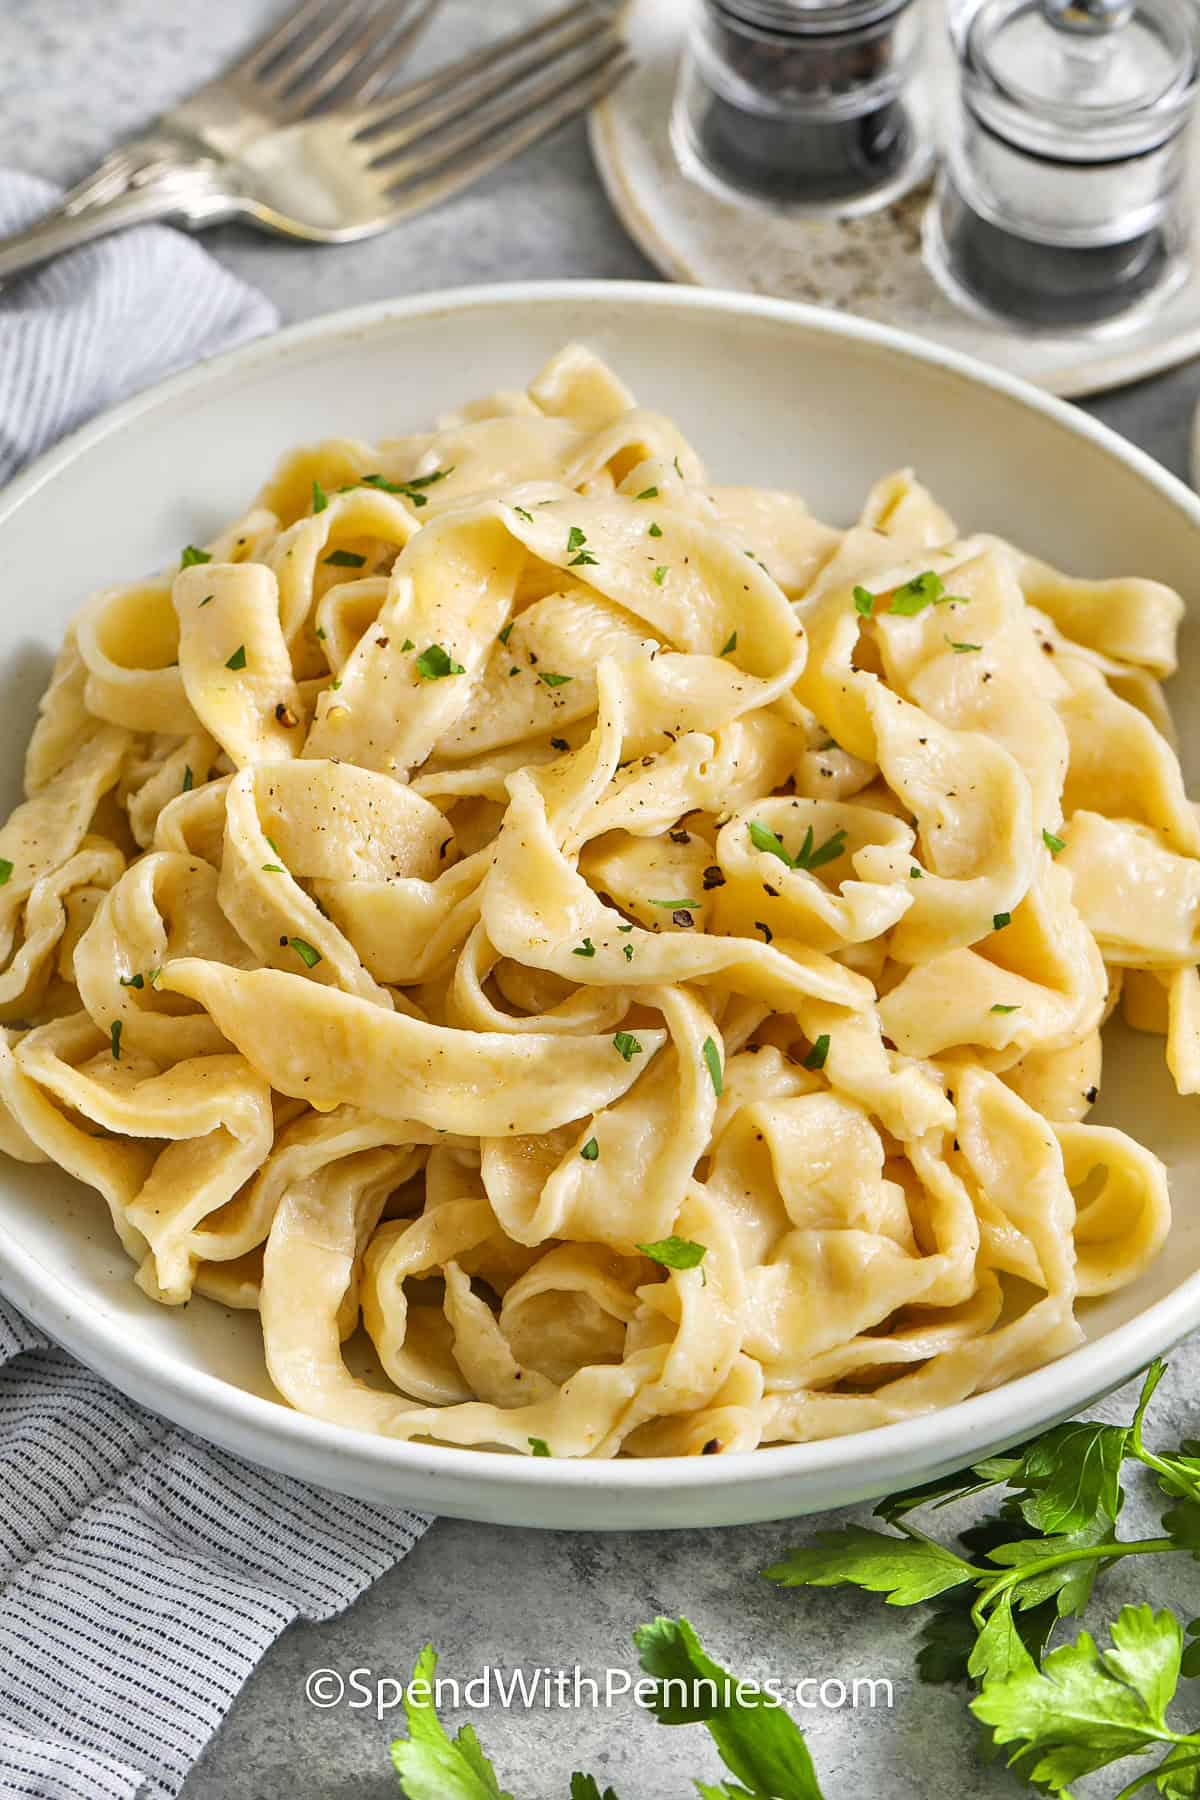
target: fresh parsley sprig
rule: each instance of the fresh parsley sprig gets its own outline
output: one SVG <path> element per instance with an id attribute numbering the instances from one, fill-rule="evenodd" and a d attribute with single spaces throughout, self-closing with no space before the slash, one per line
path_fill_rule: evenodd
<path id="1" fill-rule="evenodd" d="M 1147 1370 L 1133 1420 L 1127 1427 L 1087 1420 L 1056 1425 L 1036 1440 L 880 1502 L 875 1511 L 891 1532 L 856 1525 L 823 1534 L 763 1572 L 769 1580 L 788 1587 L 851 1584 L 882 1595 L 895 1607 L 937 1602 L 924 1628 L 917 1669 L 925 1681 L 973 1680 L 980 1688 L 970 1706 L 1019 1774 L 1043 1792 L 1068 1795 L 1077 1779 L 1130 1757 L 1166 1752 L 1120 1789 L 1117 1800 L 1151 1787 L 1172 1800 L 1200 1797 L 1200 1733 L 1175 1730 L 1165 1717 L 1181 1674 L 1200 1674 L 1200 1620 L 1184 1628 L 1172 1612 L 1127 1604 L 1113 1622 L 1107 1647 L 1082 1630 L 1073 1643 L 1049 1646 L 1063 1618 L 1084 1612 L 1099 1573 L 1128 1557 L 1180 1552 L 1200 1562 L 1200 1442 L 1186 1440 L 1175 1450 L 1153 1451 L 1144 1440 L 1145 1413 L 1166 1366 L 1158 1359 Z M 1130 1462 L 1150 1470 L 1167 1500 L 1160 1536 L 1120 1539 L 1115 1531 L 1125 1498 L 1122 1476 Z M 958 1537 L 961 1550 L 927 1533 L 912 1518 L 994 1489 L 1006 1490 L 1000 1507 Z"/>
<path id="2" fill-rule="evenodd" d="M 656 1720 L 665 1727 L 704 1724 L 733 1780 L 714 1785 L 698 1780 L 693 1784 L 702 1800 L 824 1800 L 804 1737 L 786 1709 L 764 1691 L 737 1680 L 708 1655 L 688 1619 L 659 1617 L 634 1631 L 641 1669 L 655 1686 L 643 1689 Z M 470 1724 L 450 1739 L 434 1704 L 437 1655 L 427 1644 L 417 1658 L 412 1677 L 422 1686 L 405 1690 L 404 1705 L 409 1735 L 391 1743 L 392 1761 L 408 1800 L 515 1800 L 501 1783 Z M 602 1789 L 594 1776 L 578 1771 L 570 1779 L 569 1800 L 619 1800 L 611 1785 Z"/>

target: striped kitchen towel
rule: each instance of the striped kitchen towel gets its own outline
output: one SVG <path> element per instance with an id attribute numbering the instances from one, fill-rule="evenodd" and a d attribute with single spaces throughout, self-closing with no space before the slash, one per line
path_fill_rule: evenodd
<path id="1" fill-rule="evenodd" d="M 408 1551 L 430 1521 L 410 1512 L 377 1508 L 261 1471 L 201 1442 L 127 1401 L 0 1301 L 0 1795 L 32 1800 L 164 1800 L 174 1795 L 254 1666 L 293 1618 L 331 1618 Z M 145 227 L 84 248 L 0 290 L 0 479 L 89 415 L 177 368 L 270 329 L 276 320 L 270 303 L 235 279 L 186 236 L 161 227 Z M 54 199 L 48 184 L 0 170 L 0 233 L 18 228 Z"/>

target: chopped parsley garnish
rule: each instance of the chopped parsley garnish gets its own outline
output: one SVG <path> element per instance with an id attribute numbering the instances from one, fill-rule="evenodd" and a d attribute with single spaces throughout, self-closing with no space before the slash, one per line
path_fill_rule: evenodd
<path id="1" fill-rule="evenodd" d="M 627 933 L 632 932 L 633 928 L 632 923 L 627 923 L 618 926 L 618 931 L 622 933 Z"/>
<path id="2" fill-rule="evenodd" d="M 668 910 L 692 910 L 697 909 L 700 903 L 690 899 L 649 899 L 648 904 Z"/>
<path id="3" fill-rule="evenodd" d="M 664 584 L 668 571 L 668 565 L 659 565 L 654 569 L 653 576 L 654 583 L 660 587 Z"/>
<path id="4" fill-rule="evenodd" d="M 990 1006 L 990 1012 L 994 1014 L 1009 1014 L 1020 1009 L 1019 1003 L 1010 1004 L 996 1003 Z"/>
<path id="5" fill-rule="evenodd" d="M 322 955 L 318 950 L 306 941 L 293 935 L 288 941 L 291 947 L 301 959 L 307 967 L 311 969 L 322 960 Z"/>
<path id="6" fill-rule="evenodd" d="M 574 526 L 569 528 L 567 543 L 567 553 L 574 553 L 583 547 L 587 540 L 586 535 L 580 527 Z"/>
<path id="7" fill-rule="evenodd" d="M 0 887 L 6 885 L 12 876 L 14 866 L 10 859 L 0 858 Z"/>
<path id="8" fill-rule="evenodd" d="M 652 522 L 648 530 L 648 535 L 653 538 L 660 538 L 663 534 L 661 527 L 656 522 Z"/>
<path id="9" fill-rule="evenodd" d="M 756 849 L 774 855 L 789 868 L 812 872 L 841 856 L 845 849 L 846 830 L 840 827 L 822 844 L 814 848 L 814 835 L 812 825 L 808 826 L 803 844 L 795 857 L 791 857 L 777 835 L 756 820 L 749 822 L 748 828 L 751 841 Z"/>
<path id="10" fill-rule="evenodd" d="M 572 954 L 578 956 L 588 958 L 594 957 L 596 954 L 595 946 L 589 936 L 584 938 L 581 945 L 572 950 Z"/>
<path id="11" fill-rule="evenodd" d="M 500 631 L 497 635 L 499 642 L 503 645 L 507 645 L 513 628 L 514 621 L 510 620 Z"/>
<path id="12" fill-rule="evenodd" d="M 1056 856 L 1066 848 L 1066 841 L 1043 827 L 1042 832 L 1043 842 L 1052 855 Z"/>
<path id="13" fill-rule="evenodd" d="M 276 863 L 267 863 L 262 866 L 262 872 L 282 873 L 286 872 L 282 866 Z"/>
<path id="14" fill-rule="evenodd" d="M 528 1441 L 531 1447 L 533 1457 L 550 1457 L 551 1453 L 545 1440 L 535 1436 L 529 1436 Z"/>
<path id="15" fill-rule="evenodd" d="M 435 643 L 427 647 L 416 659 L 416 667 L 422 679 L 433 680 L 464 673 L 463 665 L 455 662 L 441 645 Z"/>
<path id="16" fill-rule="evenodd" d="M 703 1041 L 702 1054 L 715 1094 L 719 1098 L 723 1091 L 723 1073 L 721 1057 L 714 1039 L 710 1036 Z"/>
<path id="17" fill-rule="evenodd" d="M 736 650 L 738 642 L 738 634 L 736 628 L 727 640 L 720 653 L 722 657 L 726 656 Z"/>
<path id="18" fill-rule="evenodd" d="M 596 1137 L 591 1137 L 580 1150 L 581 1159 L 595 1162 L 599 1157 L 599 1146 Z"/>
<path id="19" fill-rule="evenodd" d="M 445 478 L 453 472 L 453 465 L 445 469 L 436 470 L 430 474 L 394 484 L 387 481 L 379 474 L 364 475 L 361 479 L 361 484 L 378 488 L 388 493 L 402 496 L 410 500 L 414 507 L 420 508 L 427 504 L 427 496 L 424 490 Z"/>
<path id="20" fill-rule="evenodd" d="M 633 1056 L 643 1052 L 643 1047 L 635 1036 L 627 1032 L 619 1031 L 613 1037 L 613 1045 L 624 1061 L 630 1062 Z"/>
<path id="21" fill-rule="evenodd" d="M 923 872 L 915 865 L 910 868 L 909 874 L 911 879 L 923 879 Z"/>
<path id="22" fill-rule="evenodd" d="M 410 638 L 405 638 L 401 646 L 402 653 L 412 651 L 415 647 L 414 641 Z"/>
<path id="23" fill-rule="evenodd" d="M 639 1243 L 635 1246 L 641 1253 L 663 1266 L 676 1270 L 687 1270 L 697 1267 L 703 1260 L 708 1246 L 672 1235 L 652 1243 Z"/>
<path id="24" fill-rule="evenodd" d="M 317 626 L 315 634 L 317 639 L 323 642 L 326 638 L 326 632 L 324 628 L 320 626 Z"/>
<path id="25" fill-rule="evenodd" d="M 520 505 L 515 505 L 512 510 L 527 523 L 533 524 L 533 515 Z"/>
<path id="26" fill-rule="evenodd" d="M 929 605 L 966 603 L 966 597 L 946 594 L 941 577 L 932 570 L 927 570 L 912 579 L 893 592 L 890 604 L 891 613 L 901 616 L 912 616 L 921 612 Z"/>
<path id="27" fill-rule="evenodd" d="M 191 566 L 208 563 L 212 560 L 211 553 L 190 544 L 181 552 L 180 565 L 181 569 L 185 569 Z"/>
<path id="28" fill-rule="evenodd" d="M 264 839 L 270 848 L 276 855 L 280 854 L 278 845 L 272 837 L 264 832 Z"/>
<path id="29" fill-rule="evenodd" d="M 596 565 L 597 558 L 585 549 L 581 549 L 570 561 L 568 565 L 570 567 L 589 565 Z"/>
<path id="30" fill-rule="evenodd" d="M 947 634 L 945 641 L 954 653 L 958 654 L 982 651 L 982 645 L 974 643 L 951 640 Z"/>
<path id="31" fill-rule="evenodd" d="M 234 651 L 225 664 L 226 668 L 232 671 L 240 671 L 246 667 L 246 651 L 243 643 Z"/>
<path id="32" fill-rule="evenodd" d="M 1011 922 L 1012 913 L 1006 912 L 998 912 L 993 915 L 993 929 L 998 930 L 1008 926 Z"/>
<path id="33" fill-rule="evenodd" d="M 326 556 L 323 560 L 326 564 L 340 567 L 359 568 L 365 566 L 367 560 L 365 556 L 360 554 L 341 549 L 337 549 Z"/>
<path id="34" fill-rule="evenodd" d="M 319 514 L 325 510 L 328 504 L 328 496 L 315 476 L 312 481 L 312 511 L 313 515 Z"/>
<path id="35" fill-rule="evenodd" d="M 119 977 L 121 987 L 137 989 L 139 990 L 144 988 L 144 976 L 139 972 L 130 977 Z"/>
<path id="36" fill-rule="evenodd" d="M 634 952 L 634 948 L 630 943 L 623 947 L 624 958 L 629 962 L 633 961 Z"/>
<path id="37" fill-rule="evenodd" d="M 538 671 L 538 678 L 546 687 L 555 688 L 570 682 L 574 677 L 564 674 L 547 671 Z"/>
<path id="38" fill-rule="evenodd" d="M 111 1053 L 114 1060 L 119 1060 L 121 1039 L 123 1027 L 122 1020 L 113 1021 L 110 1028 Z"/>
<path id="39" fill-rule="evenodd" d="M 636 499 L 640 501 L 648 500 L 658 497 L 659 489 L 655 486 L 650 486 L 637 495 Z"/>
<path id="40" fill-rule="evenodd" d="M 830 1046 L 830 1034 L 822 1033 L 817 1037 L 803 1063 L 804 1067 L 809 1070 L 816 1071 L 823 1069 L 826 1062 Z"/>
<path id="41" fill-rule="evenodd" d="M 855 610 L 863 617 L 870 618 L 873 612 L 876 596 L 864 587 L 860 585 L 855 585 L 853 592 Z"/>
<path id="42" fill-rule="evenodd" d="M 194 779 L 193 772 L 190 765 L 185 765 L 181 791 L 185 793 L 192 790 L 194 783 Z"/>

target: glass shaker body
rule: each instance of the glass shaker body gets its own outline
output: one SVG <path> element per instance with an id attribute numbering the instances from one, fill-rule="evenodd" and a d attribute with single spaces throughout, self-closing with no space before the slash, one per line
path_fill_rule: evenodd
<path id="1" fill-rule="evenodd" d="M 981 0 L 957 35 L 962 86 L 958 114 L 926 225 L 926 257 L 937 279 L 961 305 L 1050 328 L 1114 326 L 1170 292 L 1186 270 L 1190 244 L 1185 182 L 1200 40 L 1200 19 L 1189 0 L 1135 0 L 1127 12 L 1113 8 L 1093 31 L 1062 28 L 1038 0 Z"/>
<path id="2" fill-rule="evenodd" d="M 816 0 L 699 0 L 681 65 L 672 121 L 672 136 L 680 163 L 691 177 L 727 196 L 784 211 L 846 214 L 874 209 L 915 184 L 929 169 L 933 153 L 911 90 L 920 65 L 923 31 L 921 0 L 845 0 L 835 5 Z"/>

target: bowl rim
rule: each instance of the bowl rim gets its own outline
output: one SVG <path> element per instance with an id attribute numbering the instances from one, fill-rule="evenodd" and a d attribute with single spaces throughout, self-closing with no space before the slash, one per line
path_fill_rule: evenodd
<path id="1" fill-rule="evenodd" d="M 399 1501 L 406 1473 L 426 1492 L 437 1483 L 588 1498 L 776 1487 L 787 1483 L 792 1512 L 807 1479 L 819 1487 L 846 1468 L 864 1493 L 888 1491 L 925 1457 L 944 1470 L 965 1464 L 987 1449 L 1027 1434 L 1030 1422 L 1063 1418 L 1119 1384 L 1200 1324 L 1200 1269 L 1131 1319 L 1036 1370 L 931 1412 L 841 1436 L 701 1458 L 544 1459 L 385 1437 L 295 1412 L 284 1401 L 255 1394 L 214 1373 L 172 1362 L 150 1368 L 104 1312 L 81 1306 L 32 1252 L 0 1236 L 0 1292 L 35 1324 L 132 1398 L 213 1441 L 236 1442 L 240 1453 L 336 1488 L 338 1453 L 356 1466 L 393 1479 Z M 609 302 L 773 321 L 812 334 L 851 341 L 934 368 L 1037 414 L 1131 470 L 1200 531 L 1200 500 L 1181 480 L 1106 425 L 1024 380 L 897 328 L 812 306 L 744 293 L 650 282 L 565 279 L 484 284 L 368 303 L 307 319 L 208 359 L 143 390 L 68 435 L 39 457 L 0 494 L 0 528 L 40 488 L 66 471 L 82 453 L 135 425 L 140 418 L 241 370 L 254 369 L 337 339 L 368 338 L 391 324 L 475 311 Z M 209 1430 L 209 1421 L 226 1423 L 230 1431 Z"/>

